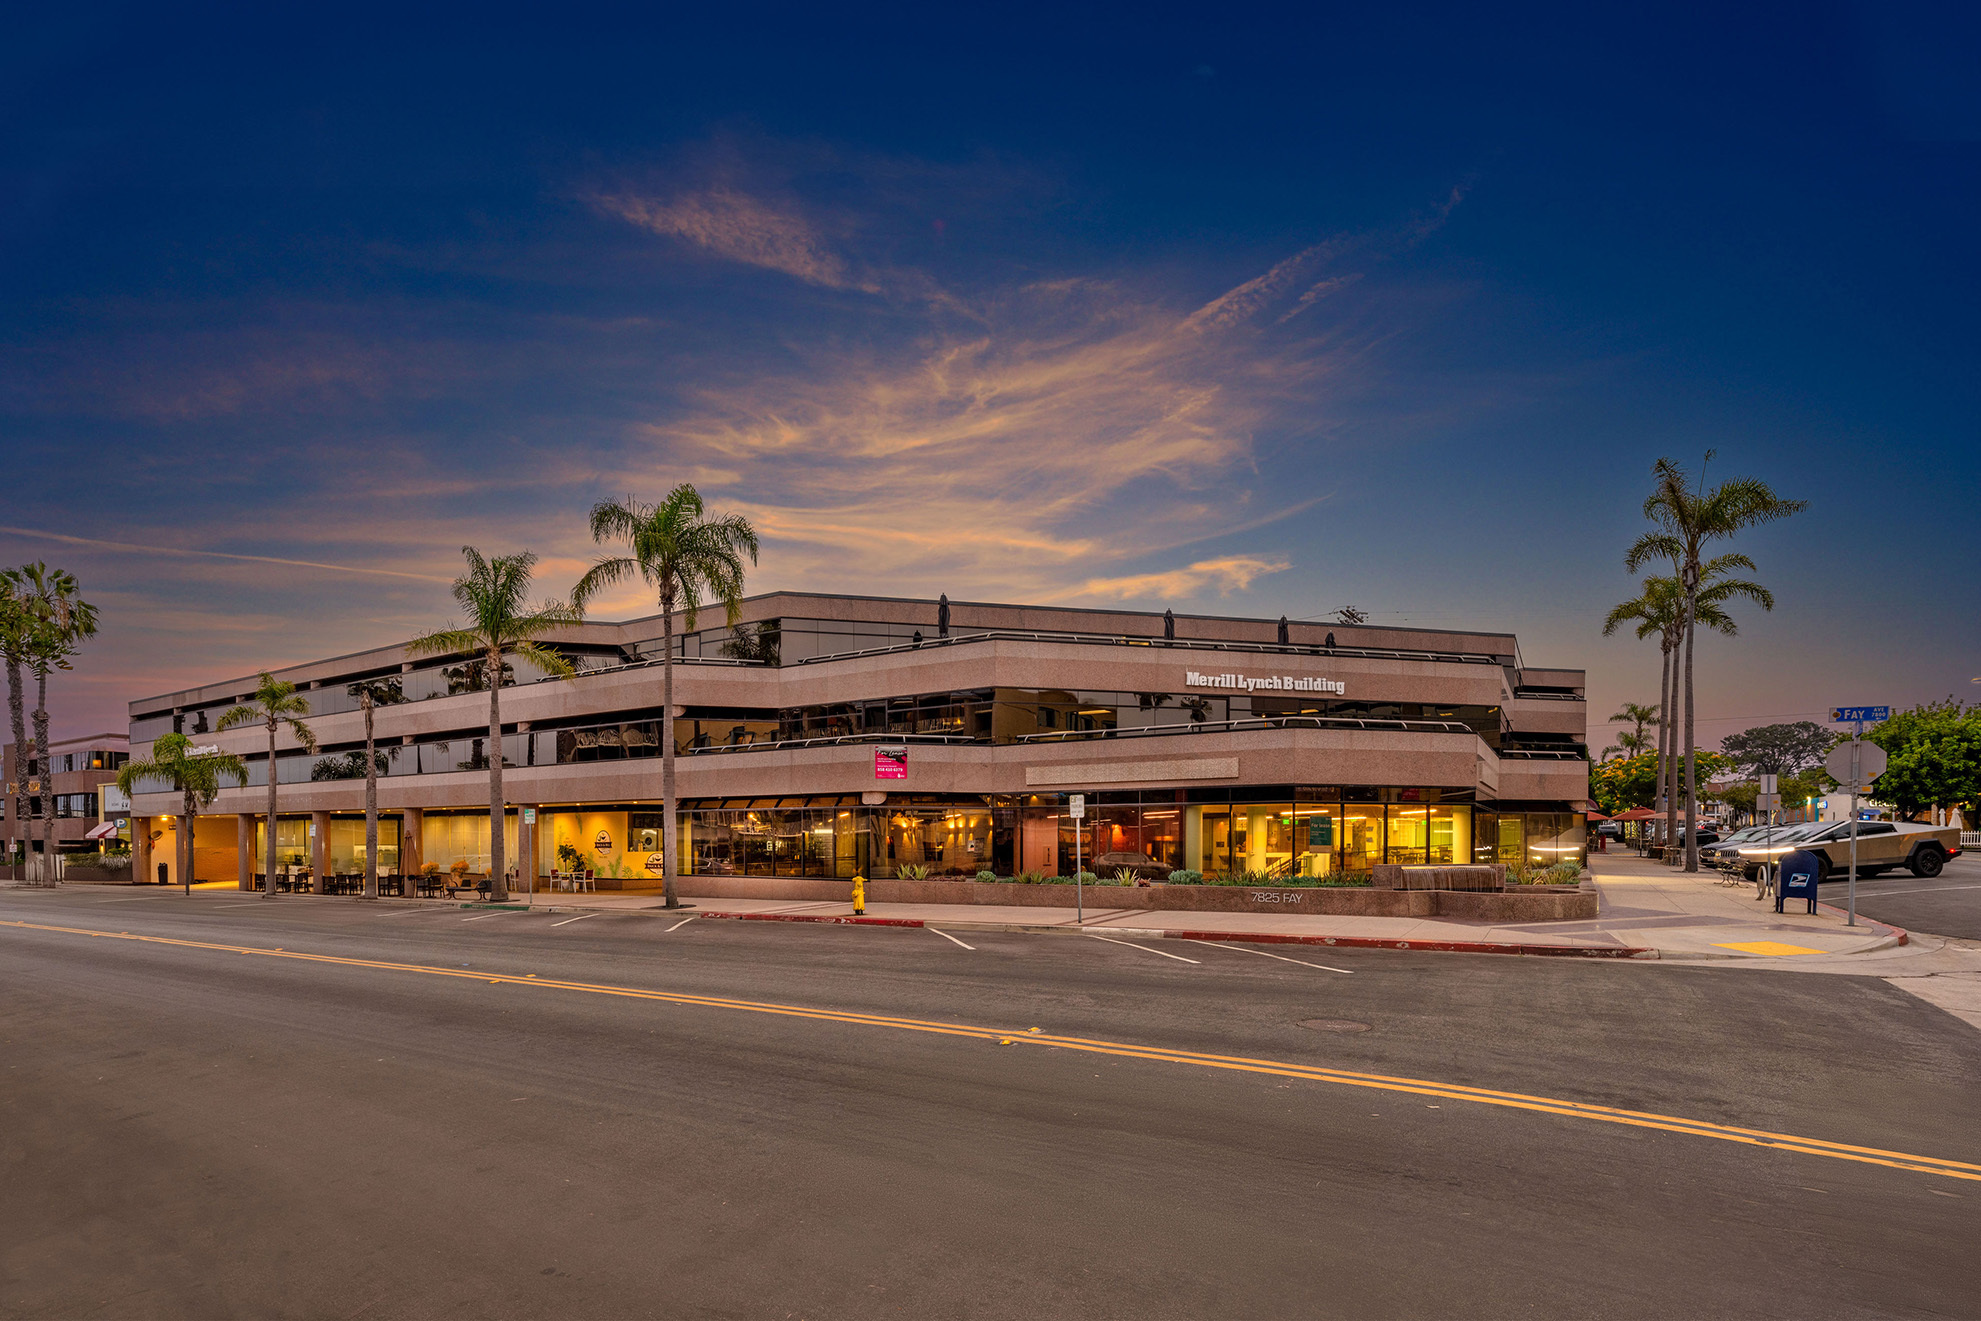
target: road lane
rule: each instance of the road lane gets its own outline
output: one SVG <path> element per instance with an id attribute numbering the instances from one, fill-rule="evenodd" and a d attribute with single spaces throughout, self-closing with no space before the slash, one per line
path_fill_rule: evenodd
<path id="1" fill-rule="evenodd" d="M 970 958 L 922 933 L 696 923 L 669 934 L 654 919 L 606 916 L 552 934 L 548 914 L 474 925 L 383 922 L 362 906 L 300 901 L 274 913 L 201 910 L 198 899 L 124 909 L 118 930 L 447 967 L 465 978 L 415 975 L 0 928 L 0 992 L 8 995 L 7 1187 L 19 1188 L 0 1256 L 27 1312 L 379 1314 L 1093 1315 L 1875 1313 L 1964 1307 L 1979 1197 L 1945 1179 L 1703 1139 L 1311 1081 L 734 1013 L 599 995 L 554 995 L 477 975 L 610 981 L 676 993 L 787 1000 L 844 1013 L 1006 1024 L 1501 1088 L 1517 1080 L 1587 1104 L 1622 1105 L 1973 1160 L 1973 1030 L 1868 979 L 1824 978 L 1820 997 L 1756 973 L 1339 950 L 1352 978 L 1261 959 L 1190 967 L 1068 938 L 983 933 L 997 959 Z M 0 919 L 51 922 L 64 899 L 0 900 Z M 1318 1017 L 1371 1023 L 1352 1037 L 1299 1026 Z"/>

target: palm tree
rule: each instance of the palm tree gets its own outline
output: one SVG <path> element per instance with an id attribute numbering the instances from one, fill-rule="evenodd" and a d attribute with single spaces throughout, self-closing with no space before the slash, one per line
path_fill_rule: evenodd
<path id="1" fill-rule="evenodd" d="M 264 869 L 263 898 L 275 894 L 274 882 L 278 815 L 278 780 L 276 750 L 278 733 L 285 725 L 298 744 L 313 754 L 318 746 L 316 735 L 300 718 L 311 713 L 308 699 L 299 694 L 295 684 L 275 679 L 268 671 L 259 673 L 257 688 L 247 702 L 233 706 L 223 713 L 217 723 L 220 730 L 257 723 L 265 727 L 268 740 L 266 829 L 264 839 Z"/>
<path id="2" fill-rule="evenodd" d="M 462 547 L 469 570 L 452 584 L 452 594 L 466 616 L 463 626 L 433 631 L 406 644 L 408 657 L 466 654 L 491 681 L 486 684 L 489 695 L 488 767 L 490 780 L 491 900 L 500 901 L 507 898 L 505 866 L 503 767 L 500 696 L 505 675 L 505 656 L 516 655 L 550 676 L 567 677 L 575 671 L 563 656 L 538 641 L 543 635 L 582 622 L 582 607 L 548 600 L 529 611 L 526 601 L 538 557 L 529 551 L 487 559 L 473 547 Z"/>
<path id="3" fill-rule="evenodd" d="M 1644 503 L 1644 514 L 1663 530 L 1642 535 L 1626 554 L 1626 567 L 1634 573 L 1647 561 L 1658 557 L 1672 562 L 1684 587 L 1684 728 L 1686 816 L 1687 822 L 1686 871 L 1698 870 L 1696 834 L 1697 808 L 1694 665 L 1699 599 L 1707 577 L 1702 555 L 1707 542 L 1728 539 L 1749 528 L 1793 515 L 1807 507 L 1807 502 L 1781 498 L 1766 483 L 1754 478 L 1735 478 L 1709 490 L 1694 486 L 1685 471 L 1667 457 L 1654 464 L 1655 489 Z M 1753 564 L 1742 555 L 1737 562 L 1750 570 Z M 1732 557 L 1723 556 L 1713 562 L 1736 562 Z M 1709 464 L 1714 452 L 1708 450 L 1704 461 Z"/>
<path id="4" fill-rule="evenodd" d="M 364 763 L 366 826 L 365 898 L 378 898 L 376 859 L 378 850 L 377 778 L 379 769 L 374 737 L 374 711 L 376 706 L 404 703 L 403 681 L 397 677 L 358 682 L 348 686 L 348 692 L 359 699 L 364 718 L 365 736 Z"/>
<path id="5" fill-rule="evenodd" d="M 240 757 L 229 754 L 189 755 L 191 741 L 183 734 L 173 732 L 160 735 L 153 743 L 151 757 L 141 761 L 129 761 L 118 773 L 116 783 L 121 792 L 133 794 L 140 779 L 161 778 L 182 795 L 181 825 L 177 845 L 178 876 L 187 885 L 193 881 L 193 830 L 198 807 L 211 804 L 217 796 L 223 779 L 230 778 L 243 786 L 247 778 L 247 767 Z"/>
<path id="6" fill-rule="evenodd" d="M 25 790 L 29 750 L 27 741 L 24 705 L 23 665 L 28 643 L 28 617 L 13 574 L 0 574 L 0 656 L 4 656 L 8 687 L 9 711 L 15 758 L 14 763 L 2 769 L 13 801 L 13 819 L 24 824 L 29 820 Z"/>
<path id="7" fill-rule="evenodd" d="M 682 612 L 684 629 L 693 630 L 700 605 L 719 602 L 724 608 L 728 626 L 736 625 L 745 577 L 744 556 L 755 565 L 759 547 L 755 530 L 741 515 L 706 517 L 703 500 L 691 484 L 677 485 L 657 506 L 633 500 L 599 502 L 591 511 L 590 524 L 595 543 L 614 539 L 626 541 L 630 554 L 600 560 L 575 586 L 572 600 L 581 609 L 605 588 L 629 578 L 641 577 L 656 593 L 663 626 L 662 669 L 663 704 L 666 714 L 662 744 L 663 832 L 663 882 L 665 907 L 677 908 L 678 846 L 673 684 L 673 619 L 677 608 Z"/>
<path id="8" fill-rule="evenodd" d="M 1657 782 L 1656 806 L 1666 812 L 1668 832 L 1675 819 L 1668 783 L 1670 718 L 1674 706 L 1670 700 L 1674 653 L 1682 612 L 1681 589 L 1676 579 L 1653 577 L 1645 581 L 1639 596 L 1614 608 L 1606 618 L 1602 631 L 1606 637 L 1626 622 L 1634 622 L 1637 638 L 1659 637 L 1661 652 L 1661 676 L 1660 699 L 1653 707 L 1657 718 L 1656 761 Z"/>
<path id="9" fill-rule="evenodd" d="M 1646 705 L 1626 701 L 1617 713 L 1612 715 L 1607 724 L 1630 723 L 1633 727 L 1632 732 L 1618 736 L 1618 744 L 1622 749 L 1634 753 L 1641 750 L 1646 744 L 1644 733 L 1645 726 L 1658 718 L 1661 703 Z"/>
<path id="10" fill-rule="evenodd" d="M 45 877 L 54 851 L 51 758 L 47 693 L 48 677 L 53 669 L 66 669 L 80 642 L 96 634 L 97 611 L 79 598 L 80 585 L 73 575 L 39 561 L 5 572 L 23 615 L 19 657 L 35 675 L 37 683 L 37 704 L 33 715 L 37 753 L 41 769 L 33 795 L 34 809 L 40 820 L 42 866 Z"/>

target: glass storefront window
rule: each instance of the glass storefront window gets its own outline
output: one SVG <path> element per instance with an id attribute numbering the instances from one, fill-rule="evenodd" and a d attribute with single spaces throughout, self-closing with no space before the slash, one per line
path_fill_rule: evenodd
<path id="1" fill-rule="evenodd" d="M 1341 852 L 1341 870 L 1350 873 L 1365 873 L 1384 860 L 1385 831 L 1383 805 L 1371 803 L 1348 803 L 1342 807 Z"/>
<path id="2" fill-rule="evenodd" d="M 451 871 L 456 863 L 465 863 L 466 874 L 487 875 L 491 864 L 489 817 L 485 812 L 455 816 L 428 815 L 423 819 L 422 856 L 426 864 L 436 864 L 442 872 Z M 508 867 L 515 868 L 517 861 L 517 817 L 513 811 L 505 815 L 505 856 Z"/>
<path id="3" fill-rule="evenodd" d="M 1388 839 L 1387 858 L 1392 865 L 1425 865 L 1428 857 L 1428 808 L 1424 806 L 1392 805 L 1387 810 Z"/>
<path id="4" fill-rule="evenodd" d="M 1340 864 L 1340 845 L 1341 811 L 1337 806 L 1304 802 L 1294 805 L 1292 821 L 1294 840 L 1299 859 L 1298 870 L 1301 875 L 1311 877 L 1326 876 L 1343 869 Z"/>
<path id="5" fill-rule="evenodd" d="M 1453 865 L 1470 863 L 1472 857 L 1471 834 L 1471 808 L 1462 806 L 1435 805 L 1428 808 L 1428 862 L 1433 865 Z"/>
<path id="6" fill-rule="evenodd" d="M 365 870 L 366 824 L 362 818 L 353 819 L 339 817 L 331 819 L 328 840 L 328 861 L 331 872 L 339 874 L 361 873 Z M 377 869 L 381 875 L 397 873 L 399 861 L 399 819 L 381 814 L 378 824 L 379 854 Z"/>

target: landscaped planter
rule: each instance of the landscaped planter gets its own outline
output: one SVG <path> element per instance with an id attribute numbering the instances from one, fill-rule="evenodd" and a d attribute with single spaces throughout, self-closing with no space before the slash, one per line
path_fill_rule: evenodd
<path id="1" fill-rule="evenodd" d="M 1596 893 L 1572 887 L 1518 887 L 1495 893 L 1331 887 L 1160 885 L 1131 887 L 1095 884 L 1083 888 L 1087 907 L 1146 911 L 1267 912 L 1344 916 L 1403 917 L 1449 917 L 1495 923 L 1592 919 L 1597 916 Z M 1073 884 L 879 879 L 866 882 L 866 897 L 869 902 L 1070 908 L 1076 903 Z M 851 881 L 803 878 L 685 876 L 679 881 L 682 895 L 708 899 L 741 898 L 842 902 L 850 900 Z"/>

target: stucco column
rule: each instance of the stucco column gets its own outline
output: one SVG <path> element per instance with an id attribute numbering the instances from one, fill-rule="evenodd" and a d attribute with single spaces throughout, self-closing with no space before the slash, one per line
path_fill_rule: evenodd
<path id="1" fill-rule="evenodd" d="M 149 836 L 151 831 L 151 819 L 133 814 L 131 818 L 133 869 L 133 882 L 144 883 L 151 880 L 152 852 Z"/>
<path id="2" fill-rule="evenodd" d="M 327 812 L 315 812 L 311 815 L 312 827 L 311 853 L 313 877 L 312 893 L 322 894 L 327 892 L 328 858 L 328 833 L 331 815 Z"/>
<path id="3" fill-rule="evenodd" d="M 517 874 L 516 887 L 530 893 L 534 893 L 536 872 L 536 845 L 535 841 L 536 825 L 531 819 L 535 811 L 534 805 L 517 804 L 518 821 Z"/>
<path id="4" fill-rule="evenodd" d="M 248 891 L 254 888 L 255 837 L 258 818 L 253 813 L 237 814 L 237 881 L 239 890 Z"/>
<path id="5" fill-rule="evenodd" d="M 424 862 L 423 851 L 423 809 L 409 807 L 401 810 L 400 859 L 400 870 L 403 877 L 409 878 L 407 891 L 408 897 L 415 892 L 409 879 L 418 876 Z"/>

